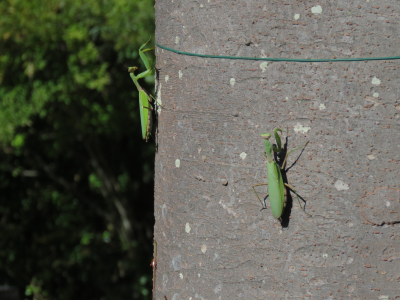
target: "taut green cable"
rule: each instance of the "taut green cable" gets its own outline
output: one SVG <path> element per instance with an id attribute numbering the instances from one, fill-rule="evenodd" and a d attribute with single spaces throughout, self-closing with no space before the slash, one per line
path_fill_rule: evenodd
<path id="1" fill-rule="evenodd" d="M 184 55 L 201 57 L 208 58 L 228 59 L 245 60 L 270 61 L 276 61 L 299 62 L 328 62 L 351 61 L 360 61 L 383 60 L 393 60 L 400 59 L 400 56 L 379 57 L 365 58 L 349 58 L 327 59 L 301 59 L 279 58 L 263 58 L 247 57 L 229 56 L 209 55 L 185 52 L 169 48 L 155 43 L 158 47 L 175 53 Z"/>

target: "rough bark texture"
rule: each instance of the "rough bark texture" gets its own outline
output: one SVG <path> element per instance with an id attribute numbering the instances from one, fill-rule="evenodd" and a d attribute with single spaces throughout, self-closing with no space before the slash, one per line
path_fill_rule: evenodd
<path id="1" fill-rule="evenodd" d="M 199 58 L 180 55 L 156 48 L 159 77 L 158 94 L 164 106 L 158 120 L 155 199 L 155 237 L 158 243 L 156 299 L 223 299 L 349 299 L 400 299 L 400 239 L 398 222 L 400 213 L 399 193 L 400 147 L 399 130 L 400 60 L 320 63 L 264 62 Z M 399 55 L 400 1 L 282 1 L 158 0 L 156 4 L 156 41 L 161 45 L 193 53 L 239 56 L 295 58 L 373 57 Z M 294 195 L 290 198 L 284 223 L 274 219 L 269 208 L 260 212 L 261 206 L 250 186 L 267 181 L 263 144 L 260 134 L 278 128 L 289 129 L 288 150 L 310 141 L 303 152 L 297 151 L 289 156 L 289 167 L 299 158 L 287 174 L 288 181 L 307 203 L 305 210 L 313 216 L 308 218 L 301 210 Z M 267 195 L 267 187 L 259 187 L 260 194 Z"/>

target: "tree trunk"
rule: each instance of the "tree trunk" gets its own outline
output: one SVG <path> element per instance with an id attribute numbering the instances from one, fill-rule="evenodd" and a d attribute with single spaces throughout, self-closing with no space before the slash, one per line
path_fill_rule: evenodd
<path id="1" fill-rule="evenodd" d="M 205 58 L 181 55 L 156 47 L 158 78 L 158 95 L 164 106 L 158 120 L 155 196 L 155 238 L 158 243 L 156 299 L 227 299 L 290 299 L 308 297 L 315 299 L 393 299 L 399 295 L 400 267 L 399 204 L 399 100 L 399 60 L 306 63 L 294 62 L 271 62 Z M 256 57 L 299 58 L 354 58 L 398 55 L 398 21 L 400 1 L 388 1 L 383 5 L 375 1 L 287 1 L 196 1 L 158 0 L 156 6 L 156 41 L 161 45 L 183 51 L 202 54 Z M 289 150 L 309 142 L 305 149 L 291 153 L 288 159 L 287 181 L 297 191 L 310 217 L 301 210 L 293 193 L 289 199 L 282 222 L 273 218 L 267 197 L 267 209 L 260 210 L 261 206 L 252 189 L 252 185 L 267 182 L 262 132 L 272 133 L 275 128 L 289 129 L 281 135 Z M 267 186 L 261 186 L 256 189 L 263 198 L 267 195 Z"/>

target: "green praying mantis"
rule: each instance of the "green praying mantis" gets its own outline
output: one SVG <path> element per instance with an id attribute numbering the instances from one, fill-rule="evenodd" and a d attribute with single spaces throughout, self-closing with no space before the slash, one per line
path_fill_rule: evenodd
<path id="1" fill-rule="evenodd" d="M 278 157 L 282 153 L 281 139 L 278 133 L 283 131 L 279 128 L 275 128 L 274 133 L 277 146 L 272 145 L 270 141 L 271 133 L 265 133 L 260 135 L 264 140 L 264 147 L 265 149 L 264 154 L 267 160 L 266 164 L 267 166 L 267 173 L 268 183 L 256 184 L 252 186 L 255 193 L 261 204 L 265 208 L 263 203 L 257 193 L 255 187 L 258 186 L 268 185 L 268 189 L 270 204 L 273 216 L 277 219 L 281 220 L 281 217 L 286 206 L 287 198 L 287 187 L 295 193 L 300 206 L 305 213 L 310 216 L 310 215 L 305 212 L 305 208 L 301 206 L 298 194 L 294 188 L 283 181 L 281 170 L 285 170 L 288 155 L 297 150 L 306 147 L 309 141 L 308 141 L 302 146 L 289 151 L 286 155 L 281 168 L 273 159 L 273 151 Z"/>
<path id="2" fill-rule="evenodd" d="M 151 134 L 152 126 L 152 112 L 153 108 L 151 104 L 153 98 L 156 101 L 153 96 L 149 94 L 142 88 L 138 82 L 138 79 L 143 78 L 151 74 L 152 72 L 149 61 L 144 52 L 154 49 L 154 47 L 152 48 L 142 49 L 150 42 L 151 38 L 139 48 L 139 54 L 147 70 L 135 76 L 134 72 L 139 68 L 137 67 L 128 67 L 128 71 L 131 77 L 139 92 L 139 104 L 141 124 L 142 134 L 142 138 L 147 142 Z"/>

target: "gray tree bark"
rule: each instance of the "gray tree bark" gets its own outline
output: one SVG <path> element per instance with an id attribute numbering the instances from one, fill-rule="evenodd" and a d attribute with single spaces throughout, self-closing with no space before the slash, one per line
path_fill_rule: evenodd
<path id="1" fill-rule="evenodd" d="M 399 159 L 400 61 L 392 60 L 320 63 L 268 62 L 202 58 L 176 54 L 156 47 L 158 78 L 158 96 L 163 105 L 158 121 L 155 197 L 155 238 L 158 243 L 156 299 L 231 299 L 400 299 L 400 223 Z M 156 41 L 161 45 L 187 52 L 215 55 L 291 58 L 351 58 L 399 55 L 399 31 L 400 1 L 274 1 L 158 0 L 156 4 Z M 303 151 L 296 151 L 289 156 L 287 179 L 306 203 L 305 209 L 312 217 L 307 216 L 300 208 L 294 195 L 290 196 L 282 223 L 273 217 L 267 199 L 267 209 L 260 211 L 261 205 L 251 189 L 253 184 L 267 182 L 263 142 L 259 134 L 288 127 L 289 133 L 282 133 L 289 150 L 310 141 Z M 260 194 L 267 195 L 267 186 L 257 188 Z"/>

